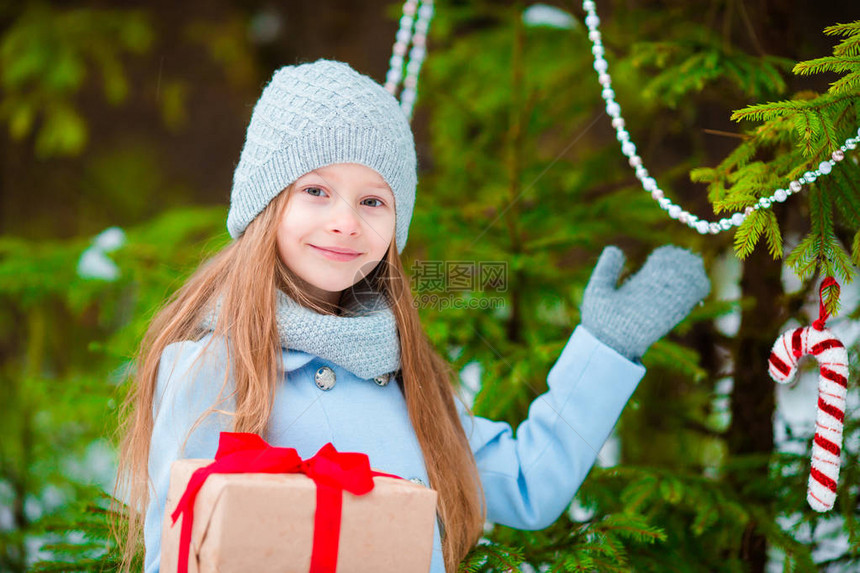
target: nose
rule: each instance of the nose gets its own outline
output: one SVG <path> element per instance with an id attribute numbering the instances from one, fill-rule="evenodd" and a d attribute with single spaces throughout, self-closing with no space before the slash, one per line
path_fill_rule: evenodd
<path id="1" fill-rule="evenodd" d="M 358 214 L 352 206 L 345 200 L 340 199 L 333 202 L 331 216 L 328 225 L 330 231 L 350 236 L 359 234 L 361 221 Z"/>

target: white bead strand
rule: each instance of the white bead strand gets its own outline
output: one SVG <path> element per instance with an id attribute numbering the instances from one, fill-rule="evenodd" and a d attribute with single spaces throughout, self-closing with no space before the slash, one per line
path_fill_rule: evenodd
<path id="1" fill-rule="evenodd" d="M 417 94 L 418 78 L 422 64 L 426 56 L 426 40 L 430 22 L 434 12 L 433 0 L 406 0 L 403 5 L 403 15 L 400 20 L 400 27 L 397 33 L 390 60 L 390 68 L 386 76 L 385 88 L 393 95 L 397 96 L 398 87 L 403 80 L 403 89 L 400 94 L 401 108 L 410 121 Z M 404 62 L 408 51 L 408 63 Z M 406 75 L 404 79 L 404 63 L 406 70 Z M 411 40 L 412 48 L 408 49 Z"/>
<path id="2" fill-rule="evenodd" d="M 582 5 L 586 13 L 585 24 L 589 30 L 588 37 L 592 44 L 592 52 L 594 59 L 594 68 L 598 75 L 598 81 L 602 88 L 601 96 L 606 103 L 606 112 L 611 118 L 622 151 L 643 187 L 670 217 L 703 234 L 716 234 L 741 225 L 749 214 L 756 210 L 769 208 L 775 203 L 785 201 L 790 195 L 798 193 L 804 185 L 809 184 L 821 177 L 830 173 L 835 164 L 843 160 L 847 151 L 854 150 L 860 142 L 860 128 L 855 136 L 849 138 L 832 154 L 830 159 L 820 163 L 816 171 L 808 171 L 801 177 L 790 182 L 786 189 L 778 189 L 768 197 L 760 198 L 757 203 L 716 222 L 700 219 L 669 200 L 643 165 L 641 157 L 636 154 L 636 147 L 625 127 L 626 123 L 621 114 L 621 107 L 614 99 L 615 93 L 611 86 L 611 79 L 599 28 L 600 21 L 595 10 L 595 1 L 585 0 Z"/>
<path id="3" fill-rule="evenodd" d="M 412 36 L 412 29 L 414 21 L 414 15 L 417 10 L 418 0 L 406 0 L 402 6 L 403 15 L 400 20 L 400 25 L 392 51 L 392 55 L 390 59 L 390 68 L 386 76 L 386 80 L 385 87 L 392 95 L 396 95 L 396 90 L 403 76 L 404 58 L 410 41 Z"/>

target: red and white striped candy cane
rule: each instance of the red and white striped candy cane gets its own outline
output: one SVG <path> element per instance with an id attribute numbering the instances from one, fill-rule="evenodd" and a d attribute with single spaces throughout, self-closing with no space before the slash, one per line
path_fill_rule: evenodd
<path id="1" fill-rule="evenodd" d="M 843 343 L 823 326 L 828 314 L 821 301 L 819 318 L 809 327 L 798 328 L 784 333 L 775 343 L 769 359 L 769 373 L 776 382 L 785 384 L 792 379 L 797 369 L 798 360 L 805 355 L 812 354 L 817 358 L 820 367 L 819 388 L 816 428 L 812 447 L 810 476 L 808 482 L 807 501 L 814 510 L 822 512 L 832 509 L 836 497 L 846 400 L 848 372 L 848 355 Z M 829 276 L 821 285 L 820 298 L 828 286 L 835 285 L 838 294 L 839 285 Z"/>

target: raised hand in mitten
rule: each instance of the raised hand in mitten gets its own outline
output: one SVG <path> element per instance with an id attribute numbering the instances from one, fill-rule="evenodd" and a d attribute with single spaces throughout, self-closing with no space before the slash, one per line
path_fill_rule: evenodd
<path id="1" fill-rule="evenodd" d="M 651 344 L 664 336 L 682 320 L 710 291 L 710 283 L 699 256 L 679 247 L 663 246 L 652 252 L 640 271 L 619 286 L 615 286 L 625 259 L 620 249 L 610 246 L 604 249 L 586 288 L 581 309 L 582 325 L 597 338 L 631 360 L 638 360 Z"/>

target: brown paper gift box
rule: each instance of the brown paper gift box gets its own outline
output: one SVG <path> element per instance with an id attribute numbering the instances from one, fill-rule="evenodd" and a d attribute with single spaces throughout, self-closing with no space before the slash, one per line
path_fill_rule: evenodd
<path id="1" fill-rule="evenodd" d="M 199 492 L 195 503 L 188 573 L 243 573 L 252 572 L 307 573 L 310 568 L 316 501 L 316 484 L 304 474 L 249 474 L 211 474 Z M 437 492 L 407 480 L 374 476 L 374 490 L 360 497 L 344 491 L 337 566 L 337 573 L 377 572 L 382 573 L 428 573 L 431 561 Z M 213 460 L 179 460 L 173 463 L 162 532 L 161 572 L 170 573 L 177 571 L 182 516 L 172 527 L 170 518 L 194 471 L 209 464 Z"/>

